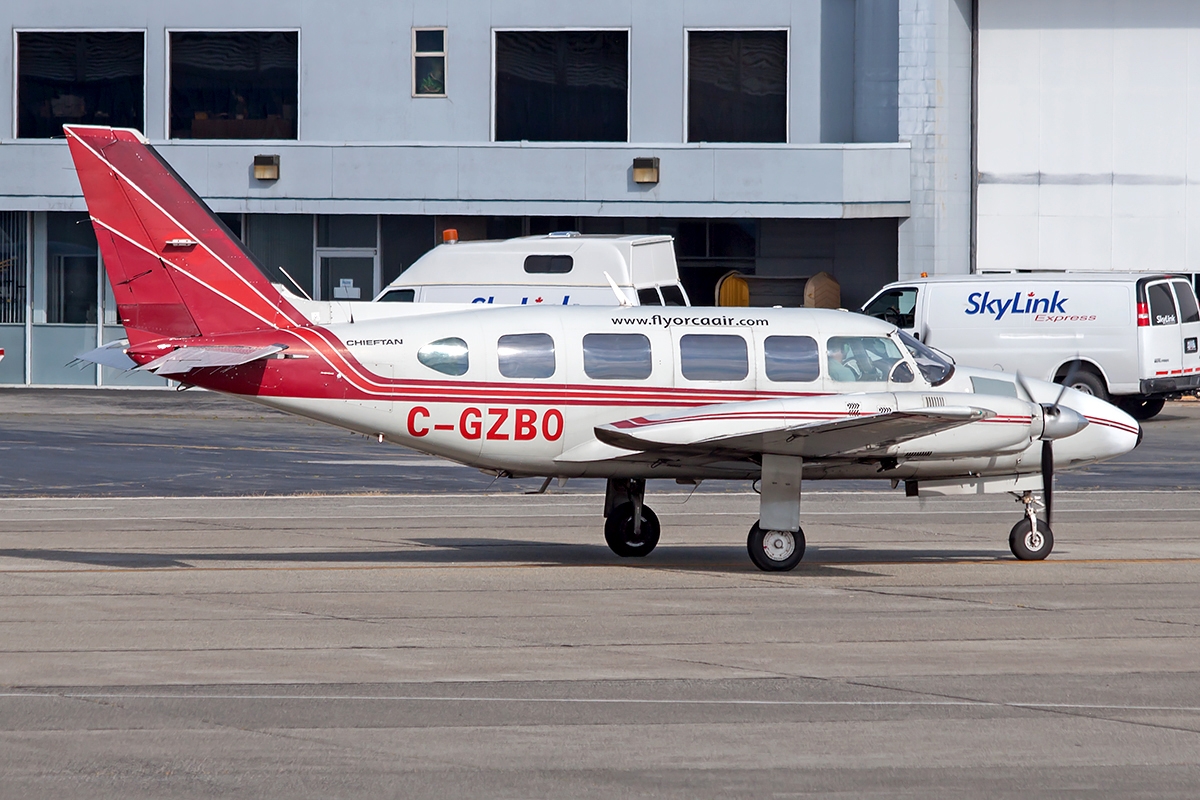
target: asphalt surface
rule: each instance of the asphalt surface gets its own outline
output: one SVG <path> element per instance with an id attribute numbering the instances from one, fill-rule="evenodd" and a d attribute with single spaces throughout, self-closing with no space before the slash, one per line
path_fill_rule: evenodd
<path id="1" fill-rule="evenodd" d="M 314 493 L 373 493 L 470 491 L 523 492 L 538 488 L 540 479 L 497 480 L 474 469 L 239 400 L 200 391 L 179 392 L 111 390 L 61 391 L 0 389 L 0 495 L 75 496 L 275 495 Z M 1144 426 L 1146 435 L 1141 447 L 1121 458 L 1075 472 L 1059 472 L 1058 485 L 1063 488 L 1200 489 L 1200 402 L 1177 402 Z M 886 488 L 887 481 L 809 483 L 805 490 Z M 746 483 L 715 481 L 702 484 L 701 491 L 743 491 Z M 603 491 L 602 480 L 570 481 L 566 491 Z M 651 482 L 650 491 L 677 489 L 673 481 Z"/>
<path id="2" fill-rule="evenodd" d="M 0 798 L 299 797 L 945 797 L 1195 797 L 1200 778 L 1200 493 L 1163 488 L 1194 488 L 1200 420 L 1195 404 L 1177 404 L 1148 426 L 1145 444 L 1125 459 L 1064 478 L 1056 500 L 1055 551 L 1046 562 L 1016 562 L 1006 544 L 1020 508 L 1008 497 L 908 499 L 879 485 L 818 484 L 804 499 L 805 560 L 793 573 L 768 575 L 751 567 L 743 544 L 758 498 L 735 483 L 690 496 L 667 484 L 648 497 L 664 525 L 660 546 L 645 559 L 619 560 L 602 543 L 599 482 L 574 481 L 541 497 L 459 467 L 405 464 L 414 454 L 212 396 L 109 392 L 0 392 L 0 676 Z"/>

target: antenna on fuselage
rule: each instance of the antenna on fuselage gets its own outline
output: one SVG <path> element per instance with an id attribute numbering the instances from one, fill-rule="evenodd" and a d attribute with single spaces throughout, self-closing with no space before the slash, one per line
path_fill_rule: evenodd
<path id="1" fill-rule="evenodd" d="M 284 275 L 301 294 L 304 298 L 310 301 L 313 299 L 310 296 L 298 282 L 280 265 L 279 268 L 280 272 Z"/>
<path id="2" fill-rule="evenodd" d="M 632 304 L 627 297 L 621 290 L 608 272 L 604 271 L 604 277 L 605 277 L 617 298 L 620 306 L 625 307 L 632 307 Z"/>

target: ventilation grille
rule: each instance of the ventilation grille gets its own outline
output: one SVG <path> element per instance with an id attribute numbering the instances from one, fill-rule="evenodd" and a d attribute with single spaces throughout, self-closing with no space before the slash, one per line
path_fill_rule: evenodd
<path id="1" fill-rule="evenodd" d="M 924 399 L 925 407 L 929 408 L 938 407 L 945 407 L 945 401 L 944 397 L 934 396 L 926 396 Z"/>
<path id="2" fill-rule="evenodd" d="M 890 414 L 893 410 L 889 407 L 883 406 L 878 409 L 878 414 Z"/>
<path id="3" fill-rule="evenodd" d="M 847 411 L 850 416 L 861 416 L 861 407 L 859 403 L 855 402 L 851 402 L 847 404 Z"/>
<path id="4" fill-rule="evenodd" d="M 918 451 L 903 454 L 902 457 L 907 459 L 920 458 L 927 458 L 933 455 L 932 451 Z"/>

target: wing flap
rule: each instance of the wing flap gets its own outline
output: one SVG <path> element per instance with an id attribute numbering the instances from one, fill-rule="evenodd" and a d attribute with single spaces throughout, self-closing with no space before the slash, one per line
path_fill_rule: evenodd
<path id="1" fill-rule="evenodd" d="M 850 412 L 845 399 L 819 398 L 727 404 L 674 411 L 646 417 L 638 417 L 596 427 L 595 434 L 602 443 L 626 450 L 683 453 L 777 454 L 817 458 L 858 457 L 880 452 L 901 443 L 993 417 L 995 412 L 972 406 L 957 406 L 896 410 L 894 395 L 860 396 Z M 863 412 L 874 405 L 876 412 Z"/>

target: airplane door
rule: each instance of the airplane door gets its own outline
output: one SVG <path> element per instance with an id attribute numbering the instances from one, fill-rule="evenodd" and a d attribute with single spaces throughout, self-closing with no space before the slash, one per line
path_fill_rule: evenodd
<path id="1" fill-rule="evenodd" d="M 1183 343 L 1176 299 L 1169 281 L 1163 280 L 1147 284 L 1145 288 L 1149 325 L 1141 325 L 1138 329 L 1140 334 L 1142 378 L 1159 378 L 1182 374 Z"/>

